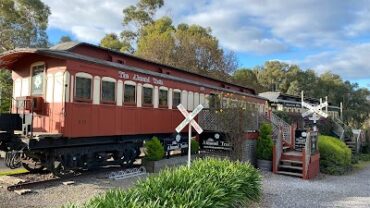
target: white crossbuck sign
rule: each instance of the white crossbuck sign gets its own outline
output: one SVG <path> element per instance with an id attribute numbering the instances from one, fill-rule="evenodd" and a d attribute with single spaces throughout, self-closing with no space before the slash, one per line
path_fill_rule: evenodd
<path id="1" fill-rule="evenodd" d="M 190 114 L 181 103 L 177 107 L 182 114 L 184 115 L 185 119 L 177 126 L 176 130 L 179 134 L 185 126 L 189 124 L 188 137 L 188 166 L 190 169 L 191 157 L 191 129 L 193 126 L 195 130 L 200 134 L 204 131 L 203 130 L 194 119 L 199 112 L 204 108 L 201 104 L 196 107 Z"/>
<path id="2" fill-rule="evenodd" d="M 196 130 L 198 134 L 201 134 L 203 131 L 203 129 L 199 126 L 197 122 L 193 120 L 200 111 L 204 108 L 202 105 L 198 105 L 193 111 L 194 112 L 188 113 L 187 111 L 182 104 L 179 104 L 177 107 L 182 114 L 185 118 L 183 122 L 178 125 L 176 129 L 176 130 L 179 134 L 185 126 L 190 123 L 191 126 Z"/>
<path id="3" fill-rule="evenodd" d="M 305 107 L 310 110 L 303 113 L 302 112 L 302 117 L 306 117 L 312 114 L 312 117 L 308 118 L 313 121 L 316 123 L 316 121 L 320 119 L 320 116 L 327 118 L 328 116 L 328 114 L 322 111 L 322 107 L 323 108 L 329 105 L 327 101 L 316 106 L 311 105 L 303 101 L 302 104 L 303 107 Z"/>

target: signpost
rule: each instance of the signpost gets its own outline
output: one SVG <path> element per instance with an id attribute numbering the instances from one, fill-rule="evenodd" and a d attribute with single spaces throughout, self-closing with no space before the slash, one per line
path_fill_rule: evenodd
<path id="1" fill-rule="evenodd" d="M 197 122 L 193 120 L 200 111 L 204 108 L 201 104 L 196 107 L 190 114 L 181 103 L 177 107 L 182 114 L 186 118 L 177 126 L 176 131 L 176 132 L 180 133 L 184 128 L 187 124 L 189 126 L 188 133 L 188 166 L 190 169 L 191 157 L 191 130 L 193 126 L 199 135 L 200 134 L 203 132 L 203 129 L 199 126 Z"/>
<path id="2" fill-rule="evenodd" d="M 328 114 L 327 113 L 322 111 L 323 108 L 325 108 L 327 112 L 328 102 L 326 98 L 326 100 L 323 104 L 321 99 L 320 102 L 320 104 L 316 106 L 310 104 L 305 102 L 304 101 L 303 91 L 302 90 L 301 97 L 302 107 L 304 107 L 308 109 L 309 110 L 303 113 L 302 112 L 302 117 L 306 117 L 311 115 L 313 116 L 309 117 L 309 120 L 313 121 L 314 125 L 313 126 L 313 132 L 311 132 L 312 142 L 313 143 L 312 147 L 313 151 L 316 150 L 317 132 L 318 130 L 316 125 L 317 121 L 321 118 L 320 117 L 328 118 Z"/>

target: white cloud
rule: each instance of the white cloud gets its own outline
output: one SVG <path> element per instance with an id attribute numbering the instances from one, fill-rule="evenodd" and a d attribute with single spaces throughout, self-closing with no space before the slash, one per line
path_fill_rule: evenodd
<path id="1" fill-rule="evenodd" d="M 345 1 L 329 0 L 325 1 L 317 0 L 303 0 L 299 1 L 293 0 L 278 1 L 274 0 L 187 0 L 177 1 L 165 0 L 165 6 L 159 11 L 157 16 L 168 15 L 172 17 L 176 23 L 184 22 L 198 24 L 212 28 L 215 34 L 220 40 L 221 45 L 237 52 L 247 52 L 263 54 L 271 54 L 286 51 L 289 47 L 310 48 L 341 47 L 348 42 L 347 38 L 367 34 L 370 30 L 369 23 L 370 19 L 370 4 L 365 0 L 351 0 Z M 108 1 L 92 0 L 43 0 L 51 9 L 50 26 L 71 32 L 77 36 L 79 40 L 97 43 L 105 33 L 122 31 L 122 10 L 129 5 L 136 4 L 136 0 L 112 0 Z"/>
<path id="2" fill-rule="evenodd" d="M 354 35 L 362 35 L 370 32 L 369 20 L 370 6 L 366 0 L 348 1 L 326 0 L 328 1 L 314 0 L 303 0 L 299 1 L 293 0 L 278 1 L 274 0 L 229 0 L 225 1 L 213 0 L 202 0 L 198 1 L 190 0 L 184 0 L 180 3 L 177 1 L 166 1 L 166 5 L 163 10 L 167 11 L 177 22 L 181 22 L 195 23 L 212 27 L 215 35 L 220 39 L 223 46 L 241 52 L 273 53 L 286 51 L 288 47 L 312 48 L 341 47 L 347 44 L 348 39 Z M 182 7 L 191 8 L 190 11 Z"/>
<path id="3" fill-rule="evenodd" d="M 253 54 L 277 54 L 284 52 L 293 53 L 292 51 L 299 53 L 307 50 L 312 51 L 318 51 L 317 54 L 291 62 L 300 64 L 304 67 L 316 68 L 320 73 L 326 70 L 331 70 L 347 79 L 370 78 L 370 66 L 367 62 L 370 56 L 370 45 L 369 41 L 370 25 L 370 3 L 366 0 L 349 0 L 345 1 L 331 0 L 286 0 L 282 1 L 270 0 L 183 0 L 179 1 L 165 0 L 165 6 L 158 12 L 157 17 L 165 15 L 172 17 L 175 24 L 181 23 L 196 24 L 206 27 L 211 27 L 215 36 L 219 39 L 222 46 L 237 53 L 244 52 Z M 49 26 L 73 33 L 81 41 L 98 43 L 105 33 L 118 32 L 122 31 L 122 10 L 129 5 L 135 4 L 138 0 L 112 0 L 108 1 L 92 0 L 41 0 L 51 7 L 52 14 L 49 20 Z"/>
<path id="4" fill-rule="evenodd" d="M 108 1 L 94 0 L 41 0 L 50 7 L 52 13 L 49 19 L 49 27 L 59 29 L 70 32 L 76 36 L 81 41 L 85 41 L 94 43 L 98 43 L 103 36 L 107 33 L 122 31 L 122 9 L 135 2 L 134 0 L 112 0 Z"/>
<path id="5" fill-rule="evenodd" d="M 345 79 L 370 79 L 370 67 L 369 63 L 370 51 L 370 43 L 363 44 L 359 44 L 352 46 L 347 47 L 340 51 L 332 51 L 319 53 L 319 54 L 306 57 L 303 61 L 295 61 L 303 66 L 308 68 L 312 68 L 317 69 L 318 73 L 322 73 L 326 71 L 333 71 L 331 72 L 341 75 Z"/>

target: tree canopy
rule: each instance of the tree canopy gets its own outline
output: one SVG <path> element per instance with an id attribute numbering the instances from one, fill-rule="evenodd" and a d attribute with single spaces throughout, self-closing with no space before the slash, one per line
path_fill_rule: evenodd
<path id="1" fill-rule="evenodd" d="M 48 23 L 48 17 L 50 13 L 49 7 L 47 6 L 39 0 L 2 0 L 0 4 L 0 51 L 4 51 L 13 49 L 17 47 L 43 47 L 47 46 L 48 40 L 46 32 L 47 27 Z"/>
<path id="2" fill-rule="evenodd" d="M 107 34 L 101 41 L 101 46 L 119 51 L 132 53 L 140 57 L 177 67 L 194 72 L 206 74 L 223 79 L 229 79 L 228 73 L 233 72 L 238 66 L 237 60 L 232 52 L 226 53 L 219 45 L 217 38 L 213 36 L 210 28 L 205 28 L 198 25 L 190 25 L 183 23 L 178 25 L 174 25 L 171 18 L 165 16 L 157 19 L 153 19 L 154 15 L 158 9 L 164 5 L 164 0 L 141 0 L 134 6 L 130 6 L 123 10 L 124 15 L 123 22 L 124 29 L 119 37 L 115 34 Z"/>
<path id="3" fill-rule="evenodd" d="M 370 91 L 364 88 L 359 88 L 358 84 L 345 81 L 338 75 L 331 72 L 326 72 L 320 75 L 316 74 L 314 70 L 310 69 L 306 70 L 302 70 L 299 66 L 276 61 L 268 61 L 262 66 L 251 69 L 241 69 L 236 71 L 233 75 L 234 81 L 242 85 L 249 86 L 255 89 L 259 92 L 268 91 L 276 91 L 299 96 L 301 91 L 305 91 L 305 96 L 317 98 L 323 98 L 328 95 L 329 102 L 338 107 L 342 101 L 344 108 L 344 121 L 351 126 L 358 128 L 368 119 L 370 111 L 370 102 L 366 99 L 370 95 Z"/>
<path id="4" fill-rule="evenodd" d="M 9 50 L 19 47 L 47 47 L 48 43 L 48 38 L 46 32 L 48 21 L 48 17 L 50 13 L 49 7 L 39 0 L 0 0 L 0 53 Z M 12 81 L 10 72 L 5 70 L 0 70 L 0 82 L 1 104 L 0 108 L 1 112 L 9 110 L 10 102 L 12 94 Z"/>

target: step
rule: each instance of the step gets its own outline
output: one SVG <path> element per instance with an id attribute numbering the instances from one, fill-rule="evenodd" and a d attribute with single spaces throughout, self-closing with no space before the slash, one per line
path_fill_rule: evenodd
<path id="1" fill-rule="evenodd" d="M 280 162 L 289 163 L 302 164 L 304 163 L 302 161 L 292 160 L 280 160 Z"/>
<path id="2" fill-rule="evenodd" d="M 347 144 L 356 144 L 356 142 L 348 141 L 344 142 Z"/>
<path id="3" fill-rule="evenodd" d="M 302 170 L 304 169 L 300 166 L 296 166 L 286 165 L 279 165 L 279 168 L 281 168 L 293 169 L 298 170 Z"/>
<path id="4" fill-rule="evenodd" d="M 277 171 L 277 174 L 287 175 L 290 176 L 303 177 L 303 174 L 301 173 L 295 173 L 284 171 Z"/>

